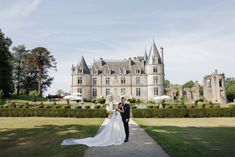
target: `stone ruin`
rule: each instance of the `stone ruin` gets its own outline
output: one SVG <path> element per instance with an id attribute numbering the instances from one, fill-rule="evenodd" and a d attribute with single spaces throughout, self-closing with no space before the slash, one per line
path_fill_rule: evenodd
<path id="1" fill-rule="evenodd" d="M 200 94 L 200 86 L 198 82 L 195 82 L 195 85 L 191 88 L 184 88 L 180 85 L 173 85 L 169 87 L 171 88 L 166 89 L 166 94 L 171 97 L 173 101 L 178 100 L 183 96 L 185 96 L 187 104 L 188 103 L 194 103 L 194 102 L 202 97 Z"/>
<path id="2" fill-rule="evenodd" d="M 225 86 L 225 75 L 223 74 L 218 74 L 218 72 L 216 69 L 215 72 L 210 75 L 205 76 L 203 79 L 203 92 L 204 100 L 208 102 L 224 104 L 227 103 L 226 89 Z"/>
<path id="3" fill-rule="evenodd" d="M 185 96 L 186 100 L 186 103 L 194 103 L 195 101 L 203 98 L 205 102 L 209 103 L 209 102 L 222 104 L 226 104 L 227 102 L 226 90 L 225 85 L 225 75 L 223 74 L 218 74 L 218 72 L 216 69 L 215 72 L 210 75 L 206 75 L 203 79 L 203 96 L 201 91 L 200 93 L 200 86 L 197 80 L 192 88 L 184 88 L 180 85 L 172 85 L 168 88 L 166 90 L 166 94 L 172 98 L 172 101 L 178 100 L 183 96 Z"/>

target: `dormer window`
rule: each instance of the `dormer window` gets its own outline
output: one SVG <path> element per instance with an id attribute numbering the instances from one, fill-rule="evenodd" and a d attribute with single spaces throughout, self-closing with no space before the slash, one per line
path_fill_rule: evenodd
<path id="1" fill-rule="evenodd" d="M 105 70 L 105 72 L 108 76 L 109 75 L 111 74 L 111 70 L 109 68 Z"/>
<path id="2" fill-rule="evenodd" d="M 141 70 L 140 69 L 136 69 L 136 74 L 141 74 Z"/>
<path id="3" fill-rule="evenodd" d="M 83 69 L 81 68 L 78 69 L 78 74 L 83 74 Z"/>
<path id="4" fill-rule="evenodd" d="M 96 69 L 94 69 L 93 72 L 94 75 L 97 75 L 98 74 L 98 70 Z"/>
<path id="5" fill-rule="evenodd" d="M 125 68 L 121 68 L 120 70 L 120 74 L 126 74 L 126 72 Z"/>

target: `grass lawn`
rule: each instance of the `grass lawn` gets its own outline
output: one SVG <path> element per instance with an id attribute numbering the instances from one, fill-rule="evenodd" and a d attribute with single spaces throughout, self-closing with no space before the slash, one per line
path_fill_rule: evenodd
<path id="1" fill-rule="evenodd" d="M 156 118 L 136 118 L 134 119 L 156 142 L 160 144 L 165 151 L 172 157 L 235 157 L 235 117 L 231 118 L 178 118 L 170 119 L 166 118 L 162 119 Z"/>
<path id="2" fill-rule="evenodd" d="M 96 132 L 102 123 L 104 119 L 102 118 L 82 118 L 78 119 L 74 118 L 47 118 L 29 117 L 25 118 L 7 117 L 0 117 L 0 156 L 3 157 L 49 157 L 47 156 L 56 157 L 77 157 L 82 156 L 84 152 L 87 147 L 83 145 L 65 146 L 60 146 L 63 139 L 70 138 L 81 138 L 90 136 L 94 136 Z"/>

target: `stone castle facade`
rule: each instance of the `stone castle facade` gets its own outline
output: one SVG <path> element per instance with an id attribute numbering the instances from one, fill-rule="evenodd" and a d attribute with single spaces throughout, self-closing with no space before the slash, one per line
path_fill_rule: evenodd
<path id="1" fill-rule="evenodd" d="M 120 60 L 108 60 L 101 58 L 98 60 L 94 60 L 93 64 L 90 66 L 87 65 L 85 60 L 82 56 L 80 63 L 76 66 L 72 65 L 72 78 L 71 93 L 81 93 L 84 98 L 106 98 L 111 95 L 114 100 L 120 100 L 121 97 L 141 99 L 146 101 L 153 100 L 154 97 L 164 95 L 164 62 L 163 47 L 160 48 L 161 56 L 157 48 L 155 43 L 153 42 L 150 50 L 148 56 L 146 50 L 144 56 Z"/>

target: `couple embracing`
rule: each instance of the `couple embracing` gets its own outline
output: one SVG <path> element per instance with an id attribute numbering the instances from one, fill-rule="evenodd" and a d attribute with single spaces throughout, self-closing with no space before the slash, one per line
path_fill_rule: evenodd
<path id="1" fill-rule="evenodd" d="M 129 104 L 126 103 L 126 98 L 122 97 L 120 102 L 114 112 L 110 120 L 103 130 L 94 137 L 90 137 L 81 139 L 66 139 L 60 144 L 63 145 L 70 145 L 83 144 L 89 146 L 89 147 L 94 146 L 101 146 L 120 145 L 124 143 L 124 142 L 128 142 L 129 138 L 129 128 L 130 112 L 130 108 Z"/>

